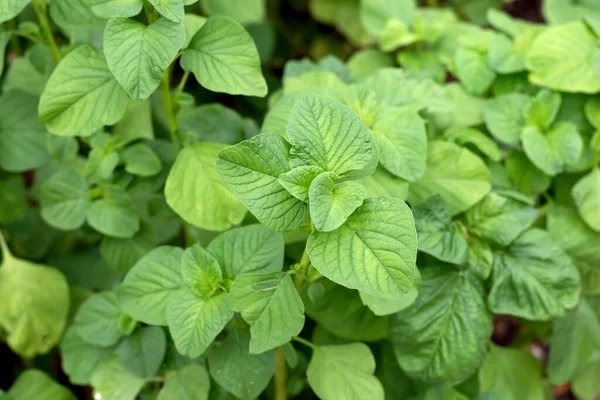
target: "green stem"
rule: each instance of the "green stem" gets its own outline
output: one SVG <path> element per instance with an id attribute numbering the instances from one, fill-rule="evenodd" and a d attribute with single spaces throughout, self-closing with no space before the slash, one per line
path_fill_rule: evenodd
<path id="1" fill-rule="evenodd" d="M 171 92 L 170 83 L 171 68 L 170 67 L 165 70 L 163 75 L 162 84 L 162 93 L 163 101 L 165 109 L 167 116 L 169 128 L 169 132 L 173 143 L 178 146 L 178 141 L 176 136 L 177 128 L 178 130 L 177 124 Z"/>
<path id="2" fill-rule="evenodd" d="M 7 260 L 13 257 L 1 231 L 0 232 L 0 248 L 3 259 L 2 258 L 3 264 L 5 264 Z"/>
<path id="3" fill-rule="evenodd" d="M 310 259 L 306 247 L 305 248 L 300 261 L 297 267 L 296 273 L 294 277 L 294 285 L 299 292 L 305 281 L 308 268 L 310 264 Z"/>
<path id="4" fill-rule="evenodd" d="M 20 44 L 18 35 L 13 34 L 11 38 L 11 47 L 13 52 L 18 56 L 22 55 L 22 50 Z M 17 18 L 13 19 L 9 22 L 9 28 L 15 31 L 16 33 L 17 29 L 17 26 L 16 19 Z"/>
<path id="5" fill-rule="evenodd" d="M 47 44 L 50 48 L 51 54 L 56 64 L 57 64 L 61 61 L 62 57 L 54 38 L 50 24 L 47 16 L 45 3 L 41 3 L 40 0 L 33 0 L 33 5 L 38 18 L 43 29 L 46 38 Z"/>
<path id="6" fill-rule="evenodd" d="M 177 92 L 179 93 L 183 92 L 184 89 L 188 79 L 190 75 L 190 71 L 186 71 L 183 75 L 181 80 L 177 87 Z"/>
<path id="7" fill-rule="evenodd" d="M 274 379 L 275 383 L 275 400 L 287 400 L 288 396 L 287 389 L 287 368 L 284 351 L 282 347 L 277 347 L 276 352 L 276 367 Z"/>
<path id="8" fill-rule="evenodd" d="M 316 349 L 316 346 L 314 344 L 307 340 L 303 338 L 296 336 L 295 336 L 291 339 L 306 346 L 314 350 Z"/>

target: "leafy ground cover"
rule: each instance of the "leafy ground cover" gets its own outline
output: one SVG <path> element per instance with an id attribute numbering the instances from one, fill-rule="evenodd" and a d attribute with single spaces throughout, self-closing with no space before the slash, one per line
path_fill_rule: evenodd
<path id="1" fill-rule="evenodd" d="M 0 0 L 0 400 L 68 400 L 383 399 L 446 400 L 597 399 L 600 391 L 600 7 L 594 1 L 395 0 Z"/>

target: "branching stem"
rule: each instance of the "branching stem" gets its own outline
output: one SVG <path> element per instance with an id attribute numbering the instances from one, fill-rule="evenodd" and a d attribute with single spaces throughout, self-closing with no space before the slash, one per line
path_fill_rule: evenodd
<path id="1" fill-rule="evenodd" d="M 49 47 L 52 56 L 56 64 L 57 64 L 61 61 L 62 57 L 53 35 L 49 20 L 48 19 L 46 11 L 47 8 L 45 3 L 43 3 L 39 0 L 33 0 L 33 6 L 41 25 L 45 35 L 47 43 Z"/>

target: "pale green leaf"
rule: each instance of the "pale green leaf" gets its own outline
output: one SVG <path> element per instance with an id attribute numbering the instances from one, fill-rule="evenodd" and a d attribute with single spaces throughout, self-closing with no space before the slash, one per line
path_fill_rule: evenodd
<path id="1" fill-rule="evenodd" d="M 40 99 L 39 112 L 40 121 L 47 124 L 48 131 L 63 136 L 89 136 L 100 129 L 105 125 L 111 125 L 119 121 L 124 114 L 129 100 L 127 94 L 121 87 L 108 68 L 103 52 L 88 46 L 82 46 L 71 52 L 56 68 L 48 81 Z"/>
<path id="2" fill-rule="evenodd" d="M 59 229 L 66 230 L 72 230 L 80 228 L 85 223 L 85 212 L 88 199 L 88 184 L 84 178 L 71 170 L 65 170 L 59 172 L 48 179 L 41 187 L 40 193 L 41 213 L 42 218 L 50 225 Z"/>
<path id="3" fill-rule="evenodd" d="M 191 40 L 181 59 L 181 65 L 184 70 L 193 72 L 196 78 L 200 84 L 211 91 L 262 97 L 267 94 L 267 86 L 261 72 L 259 55 L 252 38 L 244 28 L 232 19 L 223 16 L 209 17 L 209 19 Z"/>
<path id="4" fill-rule="evenodd" d="M 211 348 L 208 354 L 208 364 L 211 376 L 216 382 L 239 399 L 249 400 L 254 399 L 265 390 L 275 371 L 275 354 L 273 350 L 256 355 L 249 353 L 250 334 L 247 329 L 233 327 L 228 330 L 228 334 L 225 340 Z"/>
<path id="5" fill-rule="evenodd" d="M 66 388 L 59 384 L 44 372 L 36 369 L 28 369 L 19 376 L 10 389 L 7 394 L 9 396 L 7 400 L 27 400 L 31 399 L 40 400 L 76 400 L 75 396 Z"/>
<path id="6" fill-rule="evenodd" d="M 124 274 L 128 272 L 133 267 L 136 262 L 156 247 L 156 234 L 153 228 L 148 224 L 142 223 L 138 232 L 133 237 L 126 239 L 105 236 L 100 245 L 100 253 L 107 264 L 115 268 Z"/>
<path id="7" fill-rule="evenodd" d="M 461 47 L 455 52 L 454 63 L 456 73 L 462 84 L 468 92 L 475 95 L 479 95 L 485 92 L 493 82 L 496 76 L 495 72 L 489 66 L 485 55 L 481 54 L 474 50 Z"/>
<path id="8" fill-rule="evenodd" d="M 122 364 L 130 371 L 141 377 L 152 377 L 156 375 L 163 362 L 167 346 L 167 340 L 165 332 L 162 328 L 153 326 L 146 326 L 138 330 L 122 340 L 115 350 L 115 354 L 118 356 Z"/>
<path id="9" fill-rule="evenodd" d="M 587 225 L 596 231 L 600 231 L 600 170 L 598 167 L 594 167 L 589 173 L 582 178 L 574 185 L 571 193 L 580 215 Z"/>
<path id="10" fill-rule="evenodd" d="M 482 199 L 491 190 L 491 174 L 481 159 L 470 151 L 455 144 L 439 141 L 434 141 L 428 146 L 427 167 L 425 173 L 422 178 L 415 182 L 411 183 L 408 198 L 411 203 L 417 203 L 424 200 L 434 194 L 440 195 L 447 205 L 451 215 L 455 215 L 468 209 Z"/>
<path id="11" fill-rule="evenodd" d="M 141 12 L 143 5 L 143 0 L 91 0 L 92 7 L 92 11 L 98 16 L 105 19 L 108 19 L 116 17 L 131 17 L 135 16 Z"/>
<path id="12" fill-rule="evenodd" d="M 281 136 L 274 134 L 260 134 L 251 139 L 225 149 L 220 152 L 217 162 L 217 170 L 227 187 L 256 217 L 259 221 L 269 228 L 278 231 L 291 231 L 296 229 L 304 220 L 308 210 L 308 206 L 289 193 L 278 181 L 278 177 L 284 173 L 290 171 L 289 158 L 289 146 Z"/>
<path id="13" fill-rule="evenodd" d="M 148 26 L 133 20 L 125 18 L 113 18 L 107 23 L 104 35 L 104 52 L 109 69 L 121 85 L 133 99 L 146 99 L 157 89 L 160 84 L 163 74 L 184 44 L 185 36 L 183 25 L 161 18 Z"/>
<path id="14" fill-rule="evenodd" d="M 185 145 L 200 142 L 206 142 L 232 144 L 237 143 L 245 139 L 244 124 L 243 118 L 234 110 L 217 103 L 203 104 L 198 107 L 178 113 L 177 119 L 179 132 Z"/>
<path id="15" fill-rule="evenodd" d="M 300 166 L 282 174 L 278 178 L 278 182 L 291 194 L 298 199 L 304 202 L 309 202 L 309 189 L 314 179 L 324 171 L 319 167 L 306 165 L 308 166 Z"/>
<path id="16" fill-rule="evenodd" d="M 395 176 L 381 167 L 378 167 L 371 175 L 362 179 L 358 182 L 363 186 L 366 191 L 367 197 L 386 197 L 397 198 L 403 200 L 407 198 L 409 187 L 409 182 Z"/>
<path id="17" fill-rule="evenodd" d="M 315 178 L 310 185 L 309 194 L 310 214 L 316 229 L 322 232 L 329 232 L 339 228 L 356 209 L 362 204 L 364 199 L 363 188 L 360 184 L 350 181 L 340 183 L 336 185 L 337 177 L 332 172 L 324 172 Z"/>
<path id="18" fill-rule="evenodd" d="M 113 347 L 102 347 L 93 345 L 82 339 L 73 328 L 69 328 L 65 333 L 60 344 L 60 350 L 62 361 L 62 368 L 69 377 L 70 382 L 74 384 L 83 385 L 90 383 L 91 376 L 97 366 L 106 358 L 112 354 Z"/>
<path id="19" fill-rule="evenodd" d="M 150 4 L 163 16 L 169 20 L 173 22 L 178 23 L 183 19 L 184 13 L 184 0 L 149 0 Z"/>
<path id="20" fill-rule="evenodd" d="M 402 200 L 382 198 L 369 198 L 338 229 L 331 232 L 313 232 L 307 242 L 308 253 L 313 266 L 326 277 L 349 288 L 358 289 L 373 295 L 389 298 L 398 298 L 409 291 L 414 284 L 414 272 L 417 244 L 413 217 L 407 205 Z"/>
<path id="21" fill-rule="evenodd" d="M 304 326 L 304 306 L 289 275 L 285 273 L 272 273 L 270 274 L 245 274 L 238 277 L 233 284 L 231 290 L 231 299 L 234 310 L 240 312 L 242 317 L 250 326 L 251 339 L 250 344 L 250 354 L 262 353 L 289 342 L 293 336 L 298 335 Z"/>
<path id="22" fill-rule="evenodd" d="M 420 290 L 421 284 L 421 276 L 419 270 L 415 266 L 415 285 L 403 296 L 399 299 L 389 299 L 371 295 L 363 292 L 359 291 L 360 298 L 364 305 L 366 305 L 375 315 L 382 316 L 394 314 L 407 308 L 415 302 Z"/>
<path id="23" fill-rule="evenodd" d="M 360 2 L 360 21 L 368 32 L 375 37 L 379 37 L 383 32 L 385 27 L 390 20 L 395 19 L 399 20 L 407 24 L 411 24 L 415 16 L 417 9 L 415 0 L 364 0 Z"/>
<path id="24" fill-rule="evenodd" d="M 183 18 L 183 23 L 185 31 L 185 39 L 183 49 L 187 48 L 191 40 L 195 35 L 202 27 L 206 22 L 208 18 L 201 16 L 193 14 L 185 14 Z"/>
<path id="25" fill-rule="evenodd" d="M 117 400 L 135 400 L 138 394 L 145 384 L 145 380 L 129 371 L 125 367 L 119 360 L 118 356 L 113 356 L 104 360 L 95 370 L 91 378 L 91 385 L 93 388 L 95 398 Z"/>
<path id="26" fill-rule="evenodd" d="M 579 288 L 580 280 L 578 272 L 567 255 L 563 251 L 551 238 L 547 232 L 535 228 L 524 232 L 503 252 L 494 254 L 494 263 L 492 277 L 492 284 L 488 299 L 490 309 L 497 314 L 508 314 L 532 320 L 546 320 L 558 317 L 564 314 L 566 310 L 575 306 L 579 298 Z"/>
<path id="27" fill-rule="evenodd" d="M 23 10 L 30 2 L 30 0 L 4 0 L 0 5 L 0 23 L 7 21 L 15 17 L 23 11 Z"/>
<path id="28" fill-rule="evenodd" d="M 19 172 L 40 167 L 48 161 L 49 157 L 46 147 L 46 129 L 38 120 L 36 108 L 37 98 L 19 90 L 13 90 L 0 96 L 0 167 L 5 170 L 13 172 Z"/>
<path id="29" fill-rule="evenodd" d="M 162 246 L 151 251 L 137 262 L 128 274 L 119 290 L 119 300 L 123 310 L 137 320 L 148 324 L 159 325 L 166 325 L 167 321 L 165 315 L 166 303 L 184 284 L 180 272 L 180 266 L 184 251 L 178 247 Z"/>
<path id="30" fill-rule="evenodd" d="M 529 103 L 523 111 L 527 124 L 527 125 L 536 127 L 543 131 L 547 130 L 554 121 L 560 108 L 562 99 L 559 93 L 546 90 L 541 90 L 536 95 Z"/>
<path id="31" fill-rule="evenodd" d="M 554 241 L 563 248 L 568 255 L 572 258 L 576 265 L 588 264 L 596 269 L 600 265 L 600 254 L 596 249 L 600 248 L 600 234 L 591 229 L 581 218 L 576 210 L 562 206 L 555 206 L 548 212 L 547 223 L 547 228 Z"/>
<path id="32" fill-rule="evenodd" d="M 102 198 L 88 203 L 86 209 L 86 216 L 88 224 L 96 230 L 106 235 L 121 238 L 131 238 L 139 230 L 140 224 L 140 218 L 130 195 L 118 186 L 105 186 L 103 190 Z"/>
<path id="33" fill-rule="evenodd" d="M 220 235 L 209 244 L 208 250 L 218 261 L 222 271 L 223 277 L 233 281 L 241 274 L 252 273 L 269 273 L 281 271 L 283 265 L 284 249 L 284 243 L 283 236 L 260 225 L 251 225 L 228 231 Z"/>
<path id="34" fill-rule="evenodd" d="M 221 268 L 217 260 L 207 251 L 198 244 L 186 249 L 183 255 L 181 266 L 181 273 L 183 281 L 191 290 L 194 294 L 203 299 L 209 299 L 219 287 L 223 278 L 222 277 Z"/>
<path id="35" fill-rule="evenodd" d="M 529 96 L 518 93 L 511 93 L 496 97 L 487 101 L 484 110 L 484 119 L 487 127 L 494 137 L 503 142 L 512 145 L 516 145 L 519 141 L 520 133 L 525 124 L 525 119 L 523 113 L 530 101 Z"/>
<path id="36" fill-rule="evenodd" d="M 477 129 L 458 127 L 454 127 L 444 131 L 444 137 L 456 142 L 457 143 L 462 146 L 472 145 L 483 154 L 492 160 L 498 162 L 501 158 L 501 152 L 496 142 Z"/>
<path id="37" fill-rule="evenodd" d="M 261 23 L 265 17 L 265 0 L 201 0 L 201 7 L 208 16 L 221 15 L 227 16 L 244 25 L 255 24 Z"/>
<path id="38" fill-rule="evenodd" d="M 208 400 L 210 387 L 210 379 L 206 370 L 203 366 L 196 364 L 190 364 L 185 366 L 168 377 L 164 385 L 158 395 L 157 400 Z"/>
<path id="39" fill-rule="evenodd" d="M 123 117 L 112 129 L 112 134 L 124 143 L 128 143 L 140 139 L 154 139 L 150 101 L 135 100 L 129 102 Z"/>
<path id="40" fill-rule="evenodd" d="M 121 157 L 125 165 L 125 171 L 131 174 L 144 177 L 154 176 L 160 172 L 162 165 L 161 161 L 157 154 L 147 145 L 143 143 L 137 143 L 128 147 L 122 152 Z"/>
<path id="41" fill-rule="evenodd" d="M 166 309 L 167 324 L 178 352 L 183 355 L 192 358 L 200 357 L 234 315 L 233 311 L 230 307 L 228 293 L 220 293 L 209 299 L 204 300 L 196 295 L 188 288 L 184 288 L 170 295 Z"/>
<path id="42" fill-rule="evenodd" d="M 25 218 L 29 207 L 28 200 L 28 194 L 26 190 L 25 183 L 21 176 L 16 174 L 8 176 L 4 179 L 0 179 L 0 224 L 7 224 L 18 221 Z"/>
<path id="43" fill-rule="evenodd" d="M 438 266 L 422 269 L 422 287 L 416 302 L 405 310 L 391 317 L 390 325 L 391 333 L 390 337 L 400 366 L 409 376 L 434 384 L 451 385 L 462 381 L 474 373 L 481 364 L 487 351 L 488 341 L 493 329 L 492 316 L 485 303 L 483 283 L 474 274 L 447 266 Z"/>
<path id="44" fill-rule="evenodd" d="M 373 375 L 375 371 L 375 360 L 368 346 L 362 343 L 352 343 L 341 345 L 318 346 L 313 349 L 313 354 L 307 369 L 308 382 L 319 398 L 325 400 L 358 400 L 362 399 L 383 400 L 384 396 L 383 387 L 377 378 Z"/>

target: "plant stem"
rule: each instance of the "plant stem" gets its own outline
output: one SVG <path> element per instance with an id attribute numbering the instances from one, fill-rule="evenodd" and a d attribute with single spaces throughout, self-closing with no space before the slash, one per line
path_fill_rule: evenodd
<path id="1" fill-rule="evenodd" d="M 57 64 L 61 61 L 62 57 L 54 38 L 50 24 L 47 16 L 46 9 L 46 5 L 40 2 L 40 0 L 33 0 L 33 5 L 38 18 L 42 27 L 43 28 L 47 43 L 50 49 L 51 54 L 56 64 Z"/>
<path id="2" fill-rule="evenodd" d="M 276 352 L 276 367 L 274 381 L 275 379 L 275 400 L 287 400 L 288 396 L 287 389 L 287 367 L 283 347 L 277 347 Z"/>
<path id="3" fill-rule="evenodd" d="M 177 146 L 179 145 L 176 135 L 176 132 L 178 128 L 176 119 L 174 109 L 171 93 L 170 83 L 171 67 L 170 67 L 165 70 L 163 75 L 162 84 L 162 96 L 164 105 L 168 120 L 169 130 L 172 142 Z"/>
<path id="4" fill-rule="evenodd" d="M 190 75 L 190 71 L 186 71 L 183 75 L 181 80 L 177 87 L 177 92 L 179 93 L 183 92 L 184 89 L 188 79 Z"/>
<path id="5" fill-rule="evenodd" d="M 0 252 L 2 256 L 2 263 L 6 263 L 7 260 L 13 257 L 3 235 L 1 229 L 0 232 Z"/>
<path id="6" fill-rule="evenodd" d="M 305 248 L 300 261 L 294 277 L 294 285 L 299 292 L 305 280 L 307 271 L 310 264 L 310 259 L 306 247 Z"/>
<path id="7" fill-rule="evenodd" d="M 11 47 L 13 52 L 18 56 L 22 55 L 22 50 L 20 44 L 18 35 L 13 34 L 11 38 Z M 17 27 L 16 18 L 11 20 L 8 27 L 16 32 L 17 31 Z"/>
<path id="8" fill-rule="evenodd" d="M 316 349 L 316 346 L 314 344 L 307 340 L 303 338 L 296 336 L 295 336 L 291 339 L 302 344 L 306 346 L 311 348 L 312 350 Z"/>

